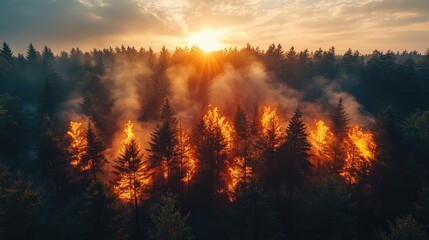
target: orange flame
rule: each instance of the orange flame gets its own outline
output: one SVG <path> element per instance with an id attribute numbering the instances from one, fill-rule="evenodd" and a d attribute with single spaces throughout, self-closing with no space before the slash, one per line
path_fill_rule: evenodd
<path id="1" fill-rule="evenodd" d="M 269 106 L 268 107 L 264 107 L 261 121 L 262 127 L 262 132 L 263 136 L 273 144 L 275 149 L 279 147 L 282 143 L 277 139 L 281 138 L 283 134 L 279 123 L 279 119 L 277 115 L 276 109 Z"/>
<path id="2" fill-rule="evenodd" d="M 320 163 L 321 164 L 332 159 L 330 147 L 334 138 L 333 134 L 323 120 L 319 120 L 316 124 L 316 130 L 310 131 L 308 139 L 311 144 L 311 151 L 313 156 L 316 157 L 314 165 L 320 167 Z"/>
<path id="3" fill-rule="evenodd" d="M 237 188 L 239 184 L 245 182 L 249 182 L 253 174 L 253 171 L 251 167 L 246 165 L 245 158 L 241 157 L 235 157 L 232 164 L 231 163 L 228 169 L 229 179 L 227 179 L 227 190 L 229 200 L 232 202 L 235 200 L 235 196 Z"/>
<path id="4" fill-rule="evenodd" d="M 184 169 L 185 173 L 182 180 L 183 182 L 188 183 L 190 182 L 196 173 L 197 169 L 197 163 L 193 153 L 193 148 L 192 150 L 191 145 L 190 138 L 187 132 L 183 130 L 179 132 L 179 136 L 178 138 L 179 142 L 177 146 L 178 146 L 181 159 L 184 163 Z"/>
<path id="5" fill-rule="evenodd" d="M 205 128 L 208 132 L 216 132 L 220 130 L 220 132 L 222 135 L 227 145 L 227 147 L 229 150 L 232 146 L 233 133 L 233 129 L 231 125 L 228 121 L 226 121 L 225 117 L 220 115 L 218 107 L 216 107 L 211 110 L 210 108 L 207 112 L 203 117 L 203 120 Z"/>
<path id="6" fill-rule="evenodd" d="M 360 175 L 367 175 L 372 164 L 375 158 L 375 152 L 376 144 L 373 137 L 373 134 L 364 132 L 358 125 L 356 125 L 349 129 L 347 134 L 347 138 L 345 139 L 346 153 L 346 157 L 344 166 L 340 175 L 344 177 L 348 181 L 352 184 L 358 182 Z"/>
<path id="7" fill-rule="evenodd" d="M 71 121 L 69 125 L 69 130 L 67 133 L 71 138 L 72 140 L 68 149 L 72 156 L 70 163 L 71 167 L 77 168 L 82 172 L 90 169 L 91 168 L 91 164 L 90 162 L 83 166 L 82 159 L 85 153 L 86 142 L 86 138 L 84 136 L 81 128 L 82 124 L 81 122 L 77 122 Z"/>

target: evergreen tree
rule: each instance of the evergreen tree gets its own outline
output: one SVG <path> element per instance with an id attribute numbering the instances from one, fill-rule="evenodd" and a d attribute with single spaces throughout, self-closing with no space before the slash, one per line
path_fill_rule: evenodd
<path id="1" fill-rule="evenodd" d="M 153 227 L 149 232 L 149 239 L 154 240 L 189 240 L 194 239 L 191 228 L 187 226 L 186 222 L 189 216 L 189 214 L 183 217 L 179 210 L 175 206 L 176 199 L 169 191 L 161 197 L 161 204 L 158 210 L 153 214 L 151 216 Z"/>
<path id="2" fill-rule="evenodd" d="M 336 173 L 342 169 L 344 162 L 345 155 L 343 142 L 346 137 L 348 126 L 349 119 L 344 107 L 343 98 L 339 97 L 337 106 L 332 110 L 331 115 L 331 128 L 335 138 L 335 140 L 333 143 L 333 158 L 334 156 L 333 163 L 333 171 Z"/>
<path id="3" fill-rule="evenodd" d="M 2 47 L 0 50 L 0 56 L 1 56 L 10 64 L 12 64 L 14 61 L 13 55 L 12 51 L 9 46 L 6 42 L 3 42 Z"/>
<path id="4" fill-rule="evenodd" d="M 118 240 L 123 239 L 127 239 L 127 236 L 124 230 L 124 211 L 110 189 L 106 185 L 96 179 L 88 188 L 84 196 L 85 200 L 84 205 L 80 214 L 80 221 L 81 239 Z"/>
<path id="5" fill-rule="evenodd" d="M 97 179 L 97 173 L 100 172 L 102 167 L 107 160 L 104 154 L 105 147 L 102 141 L 95 131 L 90 123 L 88 123 L 88 127 L 86 133 L 86 141 L 85 152 L 82 159 L 82 164 L 85 166 L 90 166 L 90 168 L 95 182 Z"/>
<path id="6" fill-rule="evenodd" d="M 166 99 L 163 105 L 162 110 L 161 117 L 159 122 L 154 131 L 151 135 L 150 149 L 147 150 L 151 153 L 149 157 L 152 162 L 152 166 L 161 170 L 161 172 L 165 172 L 168 187 L 171 187 L 171 177 L 175 164 L 174 160 L 177 155 L 176 150 L 178 141 L 177 137 L 178 133 L 177 119 L 170 103 L 168 99 Z"/>
<path id="7" fill-rule="evenodd" d="M 38 164 L 41 176 L 45 181 L 48 193 L 53 195 L 54 202 L 59 203 L 64 196 L 64 191 L 68 183 L 68 175 L 66 169 L 67 164 L 66 161 L 66 154 L 63 142 L 61 142 L 60 138 L 57 133 L 54 127 L 54 123 L 49 117 L 45 117 L 44 130 L 39 148 L 37 158 L 37 164 Z"/>
<path id="8" fill-rule="evenodd" d="M 309 160 L 309 151 L 311 146 L 307 139 L 306 128 L 302 118 L 302 114 L 299 105 L 294 112 L 294 114 L 288 125 L 286 132 L 286 141 L 282 147 L 282 151 L 280 158 L 281 163 L 283 166 L 281 175 L 285 175 L 284 176 L 286 183 L 287 193 L 289 196 L 293 196 L 293 188 L 297 185 L 301 184 L 310 173 L 310 168 L 313 166 Z"/>
<path id="9" fill-rule="evenodd" d="M 118 158 L 114 160 L 115 165 L 114 166 L 115 171 L 113 172 L 116 177 L 114 185 L 118 193 L 126 199 L 123 199 L 134 206 L 136 221 L 136 228 L 137 236 L 139 235 L 140 229 L 139 217 L 138 208 L 139 200 L 142 194 L 142 190 L 144 189 L 150 175 L 149 172 L 149 165 L 147 161 L 143 159 L 143 155 L 140 150 L 135 139 L 131 139 L 130 142 L 126 143 L 123 150 Z"/>
<path id="10" fill-rule="evenodd" d="M 248 122 L 246 114 L 239 104 L 238 106 L 237 104 L 237 108 L 234 119 L 234 126 L 236 133 L 237 136 L 236 137 L 238 142 L 242 141 L 247 139 L 248 131 Z"/>
<path id="11" fill-rule="evenodd" d="M 389 232 L 381 235 L 381 240 L 425 240 L 428 236 L 426 232 L 425 227 L 423 224 L 417 222 L 413 217 L 409 216 L 405 216 L 400 218 L 396 218 L 393 222 L 389 222 Z"/>
<path id="12" fill-rule="evenodd" d="M 307 208 L 303 223 L 304 225 L 304 234 L 306 239 L 348 239 L 347 235 L 351 229 L 350 228 L 350 220 L 345 212 L 345 203 L 347 194 L 341 180 L 334 177 L 329 177 L 322 180 L 321 186 L 320 186 L 312 200 L 309 207 Z"/>
<path id="13" fill-rule="evenodd" d="M 14 239 L 18 240 L 35 239 L 47 239 L 54 238 L 44 218 L 43 209 L 43 202 L 39 192 L 37 192 L 30 181 L 26 180 L 21 172 L 15 173 L 10 172 L 4 164 L 0 162 L 0 240 Z"/>
<path id="14" fill-rule="evenodd" d="M 267 198 L 263 193 L 262 189 L 255 179 L 249 183 L 241 185 L 237 193 L 236 200 L 234 203 L 233 213 L 231 230 L 230 231 L 231 239 L 261 240 L 264 239 L 281 239 L 282 235 L 279 230 L 279 225 L 276 220 L 276 214 L 271 208 Z"/>
<path id="15" fill-rule="evenodd" d="M 40 59 L 40 54 L 34 47 L 32 43 L 31 42 L 28 48 L 26 57 L 27 61 L 30 66 L 37 67 L 37 65 Z"/>

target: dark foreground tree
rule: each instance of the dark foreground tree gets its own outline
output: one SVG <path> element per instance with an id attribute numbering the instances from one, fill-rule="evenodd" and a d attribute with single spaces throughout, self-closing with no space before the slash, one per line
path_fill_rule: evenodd
<path id="1" fill-rule="evenodd" d="M 280 159 L 282 166 L 281 170 L 285 180 L 287 194 L 289 197 L 293 197 L 293 193 L 294 187 L 303 183 L 305 179 L 309 176 L 312 165 L 309 159 L 309 151 L 311 146 L 307 139 L 306 128 L 303 121 L 301 111 L 299 107 L 297 107 L 286 131 L 286 142 L 281 148 Z"/>
<path id="2" fill-rule="evenodd" d="M 169 192 L 168 192 L 161 197 L 161 204 L 159 208 L 151 217 L 153 228 L 148 232 L 149 239 L 154 240 L 189 240 L 194 239 L 192 233 L 192 229 L 185 224 L 190 214 L 184 216 L 180 213 L 180 209 L 177 209 L 175 206 L 176 201 L 174 196 Z"/>
<path id="3" fill-rule="evenodd" d="M 346 192 L 341 180 L 335 177 L 328 177 L 322 181 L 321 185 L 316 194 L 313 198 L 306 212 L 304 219 L 304 230 L 305 239 L 329 239 L 333 240 L 337 239 L 339 240 L 348 238 L 346 234 L 350 231 L 350 221 L 345 211 Z"/>
<path id="4" fill-rule="evenodd" d="M 347 132 L 349 119 L 344 106 L 343 100 L 340 96 L 337 106 L 332 110 L 331 115 L 331 126 L 335 139 L 333 147 L 332 146 L 334 156 L 332 170 L 335 173 L 339 172 L 342 168 L 344 164 L 345 153 L 344 152 L 343 142 L 346 136 Z"/>
<path id="5" fill-rule="evenodd" d="M 124 210 L 121 206 L 112 192 L 106 185 L 99 181 L 94 181 L 88 188 L 85 194 L 85 202 L 82 211 L 80 212 L 81 222 L 81 239 L 102 240 L 112 240 L 127 239 L 127 236 L 124 230 Z"/>
<path id="6" fill-rule="evenodd" d="M 425 226 L 422 224 L 417 222 L 413 217 L 409 216 L 405 216 L 400 218 L 396 218 L 393 222 L 389 222 L 389 233 L 381 235 L 380 239 L 385 240 L 426 240 L 428 236 L 427 235 L 425 230 Z"/>
<path id="7" fill-rule="evenodd" d="M 19 172 L 16 174 L 9 171 L 4 164 L 0 162 L 0 240 L 14 239 L 18 240 L 37 239 L 46 239 L 55 238 L 50 231 L 44 217 L 43 210 L 43 202 L 41 196 L 34 188 L 31 182 L 25 179 L 23 175 Z"/>
<path id="8" fill-rule="evenodd" d="M 95 182 L 97 179 L 97 175 L 101 170 L 102 167 L 107 160 L 104 154 L 105 147 L 100 137 L 98 136 L 90 123 L 88 123 L 88 127 L 86 133 L 86 141 L 85 152 L 82 160 L 84 166 L 89 165 Z"/>
<path id="9" fill-rule="evenodd" d="M 271 208 L 267 198 L 263 193 L 262 188 L 256 180 L 254 180 L 249 183 L 241 185 L 238 190 L 234 206 L 231 230 L 230 231 L 231 239 L 255 240 L 270 239 L 281 239 L 282 235 L 279 230 L 279 226 L 276 220 L 275 213 Z"/>

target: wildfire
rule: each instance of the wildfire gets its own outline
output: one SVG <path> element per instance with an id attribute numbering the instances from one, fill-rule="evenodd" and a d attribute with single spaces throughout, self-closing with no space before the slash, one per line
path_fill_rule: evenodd
<path id="1" fill-rule="evenodd" d="M 240 183 L 244 182 L 248 182 L 253 174 L 252 168 L 246 164 L 246 159 L 242 157 L 235 157 L 233 161 L 233 162 L 228 169 L 229 179 L 227 179 L 227 190 L 229 200 L 232 202 L 234 201 L 235 197 L 236 190 Z"/>
<path id="2" fill-rule="evenodd" d="M 369 173 L 369 169 L 372 164 L 374 157 L 376 145 L 372 134 L 364 132 L 360 126 L 356 125 L 348 130 L 347 136 L 345 140 L 346 152 L 346 157 L 344 166 L 342 172 L 339 174 L 342 176 L 348 181 L 352 184 L 357 182 L 361 176 Z"/>
<path id="3" fill-rule="evenodd" d="M 83 166 L 82 159 L 85 153 L 86 141 L 86 139 L 83 133 L 81 128 L 82 124 L 81 122 L 77 122 L 71 121 L 69 125 L 69 130 L 67 133 L 71 138 L 72 140 L 69 147 L 69 151 L 72 155 L 71 159 L 70 164 L 72 167 L 77 168 L 81 171 L 85 171 L 90 169 L 91 164 L 90 162 Z"/>
<path id="4" fill-rule="evenodd" d="M 331 159 L 331 154 L 330 147 L 334 138 L 334 136 L 327 125 L 326 125 L 324 121 L 320 120 L 316 123 L 316 129 L 310 132 L 308 139 L 312 146 L 312 150 L 311 148 L 312 153 L 316 158 L 316 165 L 319 170 L 320 165 L 327 161 Z"/>
<path id="5" fill-rule="evenodd" d="M 264 107 L 261 121 L 262 127 L 262 133 L 265 138 L 269 140 L 269 142 L 272 142 L 274 148 L 278 148 L 281 144 L 281 142 L 277 140 L 283 135 L 279 122 L 279 119 L 277 115 L 276 109 L 269 106 L 268 107 Z"/>
<path id="6" fill-rule="evenodd" d="M 228 148 L 231 148 L 232 146 L 233 133 L 233 129 L 231 125 L 228 121 L 226 121 L 225 117 L 220 115 L 219 113 L 219 109 L 216 107 L 211 110 L 210 108 L 208 111 L 203 117 L 204 126 L 208 132 L 218 132 L 220 129 L 220 132 L 223 137 Z"/>

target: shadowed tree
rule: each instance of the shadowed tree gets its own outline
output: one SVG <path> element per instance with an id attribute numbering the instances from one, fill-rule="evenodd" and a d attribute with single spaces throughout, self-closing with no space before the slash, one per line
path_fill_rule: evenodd
<path id="1" fill-rule="evenodd" d="M 284 144 L 281 148 L 279 163 L 282 167 L 277 169 L 281 169 L 280 173 L 284 178 L 286 185 L 286 192 L 289 197 L 293 197 L 293 193 L 294 187 L 303 183 L 305 179 L 309 176 L 312 165 L 309 159 L 309 151 L 311 146 L 307 139 L 306 127 L 305 126 L 302 118 L 302 114 L 299 105 L 295 110 L 292 118 L 290 121 L 286 131 L 286 140 Z"/>
<path id="2" fill-rule="evenodd" d="M 194 239 L 192 233 L 192 229 L 188 227 L 186 223 L 189 215 L 184 216 L 180 213 L 180 209 L 175 208 L 176 201 L 174 196 L 170 192 L 166 192 L 161 198 L 161 204 L 158 209 L 155 213 L 151 215 L 151 219 L 153 226 L 149 231 L 148 235 L 150 240 L 189 240 Z"/>
<path id="3" fill-rule="evenodd" d="M 166 182 L 168 187 L 171 188 L 171 175 L 175 165 L 174 160 L 177 155 L 176 149 L 178 141 L 177 137 L 178 131 L 178 126 L 176 117 L 172 107 L 168 99 L 166 99 L 163 105 L 162 109 L 161 118 L 154 131 L 151 135 L 151 140 L 149 143 L 150 147 L 148 150 L 150 153 L 149 159 L 150 159 L 152 163 L 152 167 L 161 170 L 155 172 L 159 173 L 163 173 Z"/>
<path id="4" fill-rule="evenodd" d="M 96 240 L 96 239 L 103 240 L 116 240 L 127 239 L 127 235 L 125 231 L 124 224 L 125 219 L 123 206 L 122 208 L 110 189 L 105 185 L 99 181 L 94 181 L 88 188 L 84 196 L 85 201 L 80 215 L 81 220 L 80 221 L 81 239 Z"/>
<path id="5" fill-rule="evenodd" d="M 10 64 L 12 64 L 14 61 L 13 55 L 12 51 L 9 46 L 6 42 L 3 42 L 2 47 L 0 50 L 0 56 L 1 56 Z"/>
<path id="6" fill-rule="evenodd" d="M 385 240 L 425 240 L 428 236 L 426 232 L 425 227 L 423 224 L 417 222 L 413 217 L 409 216 L 403 216 L 405 217 L 396 218 L 393 222 L 389 222 L 389 232 L 381 235 L 380 239 Z"/>
<path id="7" fill-rule="evenodd" d="M 282 239 L 282 235 L 279 230 L 280 230 L 279 225 L 276 220 L 276 214 L 271 208 L 267 198 L 263 193 L 263 190 L 256 180 L 253 180 L 249 183 L 243 184 L 239 187 L 234 204 L 232 222 L 230 233 L 231 239 L 255 240 L 270 239 Z"/>
<path id="8" fill-rule="evenodd" d="M 333 164 L 332 169 L 334 173 L 338 173 L 343 166 L 345 157 L 345 152 L 343 143 L 347 133 L 349 119 L 344 107 L 343 99 L 340 97 L 338 100 L 337 106 L 333 109 L 330 116 L 331 124 L 331 128 L 334 135 L 335 139 L 333 143 Z"/>
<path id="9" fill-rule="evenodd" d="M 91 124 L 92 123 L 88 123 L 88 127 L 86 131 L 86 145 L 84 150 L 84 154 L 82 160 L 82 164 L 85 166 L 90 166 L 90 168 L 95 182 L 97 179 L 97 175 L 101 170 L 102 166 L 108 161 L 104 155 L 105 147 L 100 137 L 96 133 Z"/>

